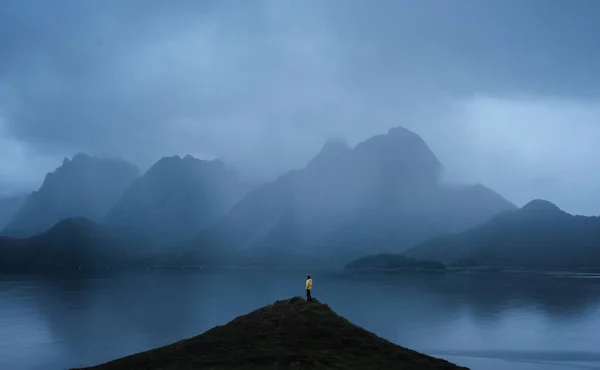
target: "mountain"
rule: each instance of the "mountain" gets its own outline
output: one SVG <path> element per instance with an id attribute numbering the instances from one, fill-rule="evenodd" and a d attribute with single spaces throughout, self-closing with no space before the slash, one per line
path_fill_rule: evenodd
<path id="1" fill-rule="evenodd" d="M 239 317 L 224 325 L 216 327 L 198 336 L 156 349 L 130 356 L 87 369 L 90 370 L 159 370 L 191 369 L 234 370 L 257 369 L 339 369 L 356 370 L 371 369 L 444 370 L 465 369 L 440 359 L 435 358 L 398 346 L 355 325 L 337 314 L 326 305 L 315 301 L 308 302 L 297 297 L 289 300 L 279 301 Z"/>
<path id="2" fill-rule="evenodd" d="M 349 153 L 353 149 L 344 141 L 335 139 L 327 140 L 325 144 L 318 154 L 309 162 L 308 166 L 312 168 L 323 167 L 327 167 L 336 161 L 340 158 Z"/>
<path id="3" fill-rule="evenodd" d="M 22 206 L 25 202 L 26 196 L 15 196 L 11 197 L 0 198 L 0 231 L 4 229 L 17 212 Z"/>
<path id="4" fill-rule="evenodd" d="M 571 216 L 552 203 L 544 200 L 534 200 L 518 210 L 501 213 L 485 223 L 464 232 L 437 237 L 420 244 L 406 252 L 407 256 L 422 259 L 428 259 L 457 264 L 483 265 L 522 268 L 560 268 L 569 269 L 600 268 L 600 217 Z"/>
<path id="5" fill-rule="evenodd" d="M 237 173 L 220 161 L 216 160 L 210 161 L 202 160 L 189 156 L 182 157 L 174 156 L 162 158 L 130 186 L 106 217 L 107 224 L 150 235 L 163 244 L 177 243 L 195 236 L 206 227 L 222 216 L 238 201 L 245 195 L 247 188 L 238 177 Z"/>
<path id="6" fill-rule="evenodd" d="M 122 160 L 91 157 L 83 154 L 78 154 L 71 160 L 65 159 L 60 167 L 53 172 L 48 174 L 39 190 L 30 194 L 23 205 L 7 226 L 3 234 L 16 237 L 25 237 L 46 231 L 60 220 L 73 217 L 84 217 L 94 221 L 101 221 L 109 210 L 117 201 L 139 174 L 137 167 Z"/>
<path id="7" fill-rule="evenodd" d="M 499 212 L 517 208 L 485 186 L 446 186 L 440 179 L 442 165 L 434 154 L 417 134 L 402 128 L 393 128 L 387 134 L 376 136 L 351 148 L 341 142 L 327 142 L 318 155 L 303 169 L 290 172 L 250 192 L 217 223 L 202 234 L 187 246 L 191 257 L 195 250 L 229 248 L 256 256 L 261 254 L 272 260 L 271 250 L 277 250 L 281 256 L 290 256 L 295 264 L 343 265 L 366 254 L 402 251 L 437 234 L 462 231 L 486 221 Z"/>
<path id="8" fill-rule="evenodd" d="M 0 272 L 35 272 L 55 270 L 68 270 L 112 267 L 122 265 L 131 265 L 153 253 L 153 244 L 150 240 L 134 234 L 111 229 L 84 218 L 70 218 L 61 221 L 45 232 L 25 239 L 21 239 L 6 237 L 0 237 Z"/>

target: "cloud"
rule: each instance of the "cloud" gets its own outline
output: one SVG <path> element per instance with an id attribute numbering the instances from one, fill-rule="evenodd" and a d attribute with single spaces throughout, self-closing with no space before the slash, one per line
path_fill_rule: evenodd
<path id="1" fill-rule="evenodd" d="M 43 179 L 45 173 L 51 171 L 60 164 L 60 159 L 50 155 L 42 155 L 38 153 L 28 145 L 13 138 L 5 134 L 5 124 L 0 111 L 0 160 L 0 190 L 0 197 L 21 194 L 28 190 L 37 188 Z"/>
<path id="2" fill-rule="evenodd" d="M 517 171 L 534 174 L 544 152 L 533 148 L 549 146 L 556 132 L 566 132 L 566 120 L 559 121 L 543 135 L 527 134 L 528 144 L 506 132 L 500 118 L 512 119 L 523 95 L 537 102 L 559 102 L 552 115 L 570 116 L 568 105 L 594 104 L 600 92 L 600 54 L 596 34 L 600 5 L 594 1 L 567 2 L 536 0 L 507 0 L 495 3 L 472 0 L 445 2 L 422 0 L 381 0 L 374 4 L 358 0 L 339 1 L 233 0 L 124 1 L 108 0 L 100 2 L 69 0 L 10 1 L 0 14 L 0 107 L 4 116 L 4 138 L 35 153 L 29 157 L 56 158 L 82 152 L 98 155 L 122 156 L 146 168 L 160 156 L 189 153 L 217 157 L 268 176 L 303 165 L 329 137 L 343 137 L 352 144 L 399 124 L 422 134 L 441 157 L 467 179 L 483 179 L 490 187 L 504 187 L 500 180 Z M 11 180 L 16 172 L 46 172 L 46 166 L 29 159 L 19 169 L 2 162 L 2 186 L 20 186 Z M 496 177 L 484 174 L 471 158 L 495 158 L 502 163 Z M 560 180 L 540 180 L 540 194 L 572 175 L 567 172 L 553 175 Z M 535 107 L 527 124 L 545 125 L 547 111 Z M 514 191 L 514 200 L 530 196 L 531 191 Z M 473 129 L 466 122 L 495 122 Z M 508 143 L 481 144 L 503 136 Z M 518 146 L 518 155 L 504 148 Z M 511 130 L 529 132 L 510 123 Z"/>
<path id="3" fill-rule="evenodd" d="M 575 101 L 551 99 L 518 99 L 508 100 L 481 96 L 458 104 L 451 118 L 453 128 L 461 127 L 448 136 L 456 144 L 451 148 L 434 142 L 432 146 L 440 148 L 439 156 L 448 159 L 446 163 L 450 179 L 468 182 L 481 182 L 489 185 L 521 206 L 534 198 L 544 198 L 555 202 L 566 211 L 583 214 L 600 214 L 600 198 L 594 194 L 600 185 L 600 163 L 597 159 L 598 141 L 600 137 L 600 101 Z"/>

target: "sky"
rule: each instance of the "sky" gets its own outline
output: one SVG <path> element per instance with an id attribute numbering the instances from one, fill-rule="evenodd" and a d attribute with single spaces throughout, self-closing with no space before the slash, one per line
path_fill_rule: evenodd
<path id="1" fill-rule="evenodd" d="M 520 206 L 535 198 L 549 199 L 570 213 L 600 215 L 600 111 L 600 1 L 592 0 L 383 0 L 373 1 L 353 0 L 162 0 L 1 0 L 0 5 L 0 196 L 38 189 L 45 174 L 76 153 L 125 158 L 145 169 L 162 156 L 189 154 L 203 158 L 220 158 L 248 172 L 267 178 L 306 164 L 328 138 L 341 138 L 353 145 L 396 126 L 407 127 L 422 136 L 444 165 L 448 182 L 483 183 Z"/>

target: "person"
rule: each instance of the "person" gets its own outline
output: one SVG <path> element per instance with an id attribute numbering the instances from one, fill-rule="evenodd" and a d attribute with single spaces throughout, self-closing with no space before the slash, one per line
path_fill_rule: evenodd
<path id="1" fill-rule="evenodd" d="M 306 285 L 306 293 L 307 301 L 311 301 L 312 299 L 311 295 L 312 285 L 312 280 L 310 275 L 307 276 Z"/>

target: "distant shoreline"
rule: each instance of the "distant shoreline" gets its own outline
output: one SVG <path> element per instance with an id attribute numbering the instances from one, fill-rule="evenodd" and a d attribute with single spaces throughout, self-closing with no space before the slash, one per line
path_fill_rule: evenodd
<path id="1" fill-rule="evenodd" d="M 119 272 L 143 272 L 147 271 L 182 272 L 187 271 L 212 273 L 213 272 L 256 271 L 270 272 L 297 271 L 303 274 L 309 272 L 313 274 L 319 272 L 331 272 L 343 274 L 432 274 L 440 275 L 445 274 L 478 274 L 491 273 L 514 274 L 555 275 L 589 275 L 594 276 L 600 274 L 600 269 L 586 269 L 570 270 L 557 268 L 551 269 L 516 268 L 489 266 L 457 267 L 449 266 L 445 269 L 407 268 L 356 268 L 309 266 L 231 266 L 209 266 L 189 265 L 187 266 L 152 266 L 144 267 L 136 266 L 114 267 L 98 267 L 77 269 L 69 268 L 64 268 L 24 271 L 0 271 L 0 276 L 24 275 L 43 276 L 103 274 L 109 274 Z"/>

